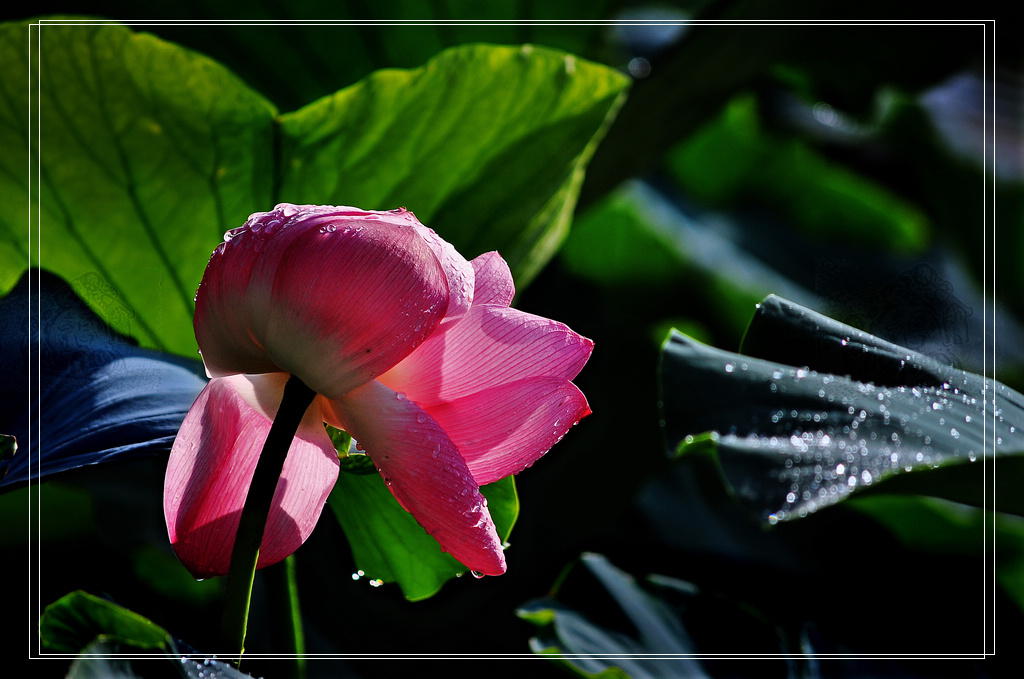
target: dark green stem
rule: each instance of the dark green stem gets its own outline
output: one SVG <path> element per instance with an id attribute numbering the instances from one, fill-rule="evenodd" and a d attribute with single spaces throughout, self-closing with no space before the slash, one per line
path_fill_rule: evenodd
<path id="1" fill-rule="evenodd" d="M 225 634 L 239 653 L 239 661 L 243 652 L 252 588 L 259 551 L 273 498 L 289 448 L 303 416 L 316 394 L 296 377 L 292 375 L 286 384 L 282 401 L 261 452 L 243 508 L 232 552 L 227 580 L 225 608 L 222 623 Z"/>

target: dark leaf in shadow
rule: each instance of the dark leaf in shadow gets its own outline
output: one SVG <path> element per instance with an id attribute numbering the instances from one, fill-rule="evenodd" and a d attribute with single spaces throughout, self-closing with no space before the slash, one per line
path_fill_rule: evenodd
<path id="1" fill-rule="evenodd" d="M 0 391 L 0 431 L 17 439 L 17 451 L 0 460 L 0 488 L 8 489 L 79 467 L 168 451 L 186 412 L 204 385 L 201 363 L 138 347 L 131 339 L 116 333 L 93 313 L 60 278 L 43 270 L 29 270 L 0 302 L 0 364 L 4 378 Z"/>

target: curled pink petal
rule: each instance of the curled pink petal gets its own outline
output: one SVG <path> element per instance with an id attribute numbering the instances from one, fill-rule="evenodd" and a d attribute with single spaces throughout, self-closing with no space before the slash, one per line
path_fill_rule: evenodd
<path id="1" fill-rule="evenodd" d="M 570 428 L 590 412 L 586 399 L 576 386 L 562 379 L 542 377 L 499 385 L 430 408 L 428 412 L 441 426 L 458 448 L 476 482 L 482 486 L 519 472 L 531 465 L 561 439 Z"/>
<path id="2" fill-rule="evenodd" d="M 183 422 L 170 454 L 164 485 L 164 510 L 170 541 L 179 559 L 197 579 L 227 574 L 240 515 L 259 456 L 282 395 L 288 375 L 270 374 L 255 377 L 237 376 L 212 379 L 198 397 Z M 257 568 L 267 567 L 294 552 L 312 532 L 340 469 L 336 452 L 322 425 L 321 401 L 317 398 L 309 408 L 290 447 L 267 520 Z"/>
<path id="3" fill-rule="evenodd" d="M 196 298 L 195 328 L 197 340 L 210 375 L 217 376 L 247 372 L 287 372 L 298 376 L 315 391 L 333 398 L 391 368 L 432 332 L 448 310 L 448 281 L 445 269 L 420 231 L 426 228 L 393 213 L 360 211 L 350 208 L 281 205 L 273 212 L 254 215 L 243 227 L 233 230 L 212 255 Z"/>
<path id="4" fill-rule="evenodd" d="M 501 575 L 506 569 L 501 543 L 487 507 L 487 502 L 459 452 L 439 424 L 414 402 L 377 382 L 371 382 L 353 390 L 343 398 L 326 404 L 330 413 L 370 456 L 395 498 L 440 545 L 471 570 L 488 575 Z"/>
<path id="5" fill-rule="evenodd" d="M 443 326 L 393 369 L 377 379 L 428 408 L 496 385 L 538 377 L 553 377 L 569 381 L 578 374 L 592 352 L 593 342 L 555 321 L 513 309 L 489 305 L 474 305 L 459 322 Z"/>
<path id="6" fill-rule="evenodd" d="M 449 284 L 450 298 L 448 309 L 444 322 L 448 323 L 461 317 L 471 306 L 474 302 L 475 284 L 475 274 L 473 265 L 469 262 L 449 243 L 441 238 L 431 229 L 421 224 L 413 218 L 418 231 L 437 257 L 445 273 Z"/>
<path id="7" fill-rule="evenodd" d="M 480 255 L 471 261 L 475 275 L 475 281 L 474 304 L 489 304 L 507 307 L 511 304 L 515 294 L 514 282 L 508 265 L 498 252 L 494 251 Z"/>

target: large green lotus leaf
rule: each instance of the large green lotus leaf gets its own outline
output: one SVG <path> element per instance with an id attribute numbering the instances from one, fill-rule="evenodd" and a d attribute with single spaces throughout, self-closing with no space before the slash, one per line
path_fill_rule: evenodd
<path id="1" fill-rule="evenodd" d="M 606 124 L 622 98 L 628 79 L 615 71 L 560 52 L 533 46 L 511 47 L 472 45 L 448 49 L 417 70 L 379 70 L 359 83 L 283 117 L 281 199 L 290 202 L 324 202 L 384 209 L 405 206 L 469 257 L 497 248 L 509 263 L 517 282 L 523 286 L 553 254 L 566 234 L 586 165 Z"/>
<path id="2" fill-rule="evenodd" d="M 30 261 L 61 275 L 104 320 L 147 346 L 195 356 L 191 324 L 193 297 L 207 259 L 224 232 L 279 201 L 352 204 L 367 208 L 407 206 L 469 255 L 498 248 L 514 267 L 520 287 L 546 262 L 565 235 L 587 161 L 628 80 L 611 69 L 547 49 L 479 46 L 451 49 L 416 71 L 387 70 L 280 119 L 272 105 L 216 62 L 172 44 L 118 25 L 66 25 L 14 23 L 0 26 L 0 53 L 8 67 L 0 81 L 0 197 L 8 207 L 0 218 L 0 290 L 9 289 Z M 36 164 L 29 165 L 29 139 Z"/>
<path id="3" fill-rule="evenodd" d="M 370 581 L 398 582 L 407 600 L 422 600 L 435 594 L 447 580 L 465 574 L 468 568 L 440 549 L 439 545 L 394 498 L 367 457 L 356 455 L 342 459 L 343 470 L 327 501 L 341 525 L 349 542 L 356 565 Z M 518 513 L 519 506 L 513 476 L 481 487 L 499 535 L 504 541 L 508 538 Z"/>
<path id="4" fill-rule="evenodd" d="M 663 412 L 668 447 L 679 454 L 709 453 L 716 456 L 731 489 L 769 523 L 804 516 L 867 488 L 936 496 L 1021 514 L 1024 507 L 1011 485 L 1024 460 L 1024 396 L 997 382 L 954 368 L 773 296 L 762 302 L 744 340 L 744 355 L 723 351 L 674 333 L 664 342 L 661 369 Z M 997 456 L 999 485 L 992 494 L 991 465 Z"/>
<path id="5" fill-rule="evenodd" d="M 6 67 L 0 84 L 0 198 L 6 207 L 0 217 L 0 288 L 7 291 L 28 264 L 29 238 L 32 242 L 31 263 L 60 274 L 91 307 L 120 332 L 133 335 L 144 345 L 194 357 L 196 351 L 191 324 L 194 294 L 209 255 L 225 231 L 241 223 L 248 214 L 271 204 L 274 107 L 220 65 L 198 54 L 117 25 L 46 25 L 31 29 L 26 22 L 0 25 L 0 54 Z M 30 171 L 27 155 L 30 138 L 35 161 Z M 30 236 L 28 210 L 31 204 L 33 222 Z"/>

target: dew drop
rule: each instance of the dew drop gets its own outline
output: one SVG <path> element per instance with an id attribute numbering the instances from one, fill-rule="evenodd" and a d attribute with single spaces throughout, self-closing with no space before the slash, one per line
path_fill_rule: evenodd
<path id="1" fill-rule="evenodd" d="M 484 577 L 484 574 L 480 572 L 473 570 L 475 571 L 470 571 L 472 576 L 477 579 L 480 579 Z"/>

